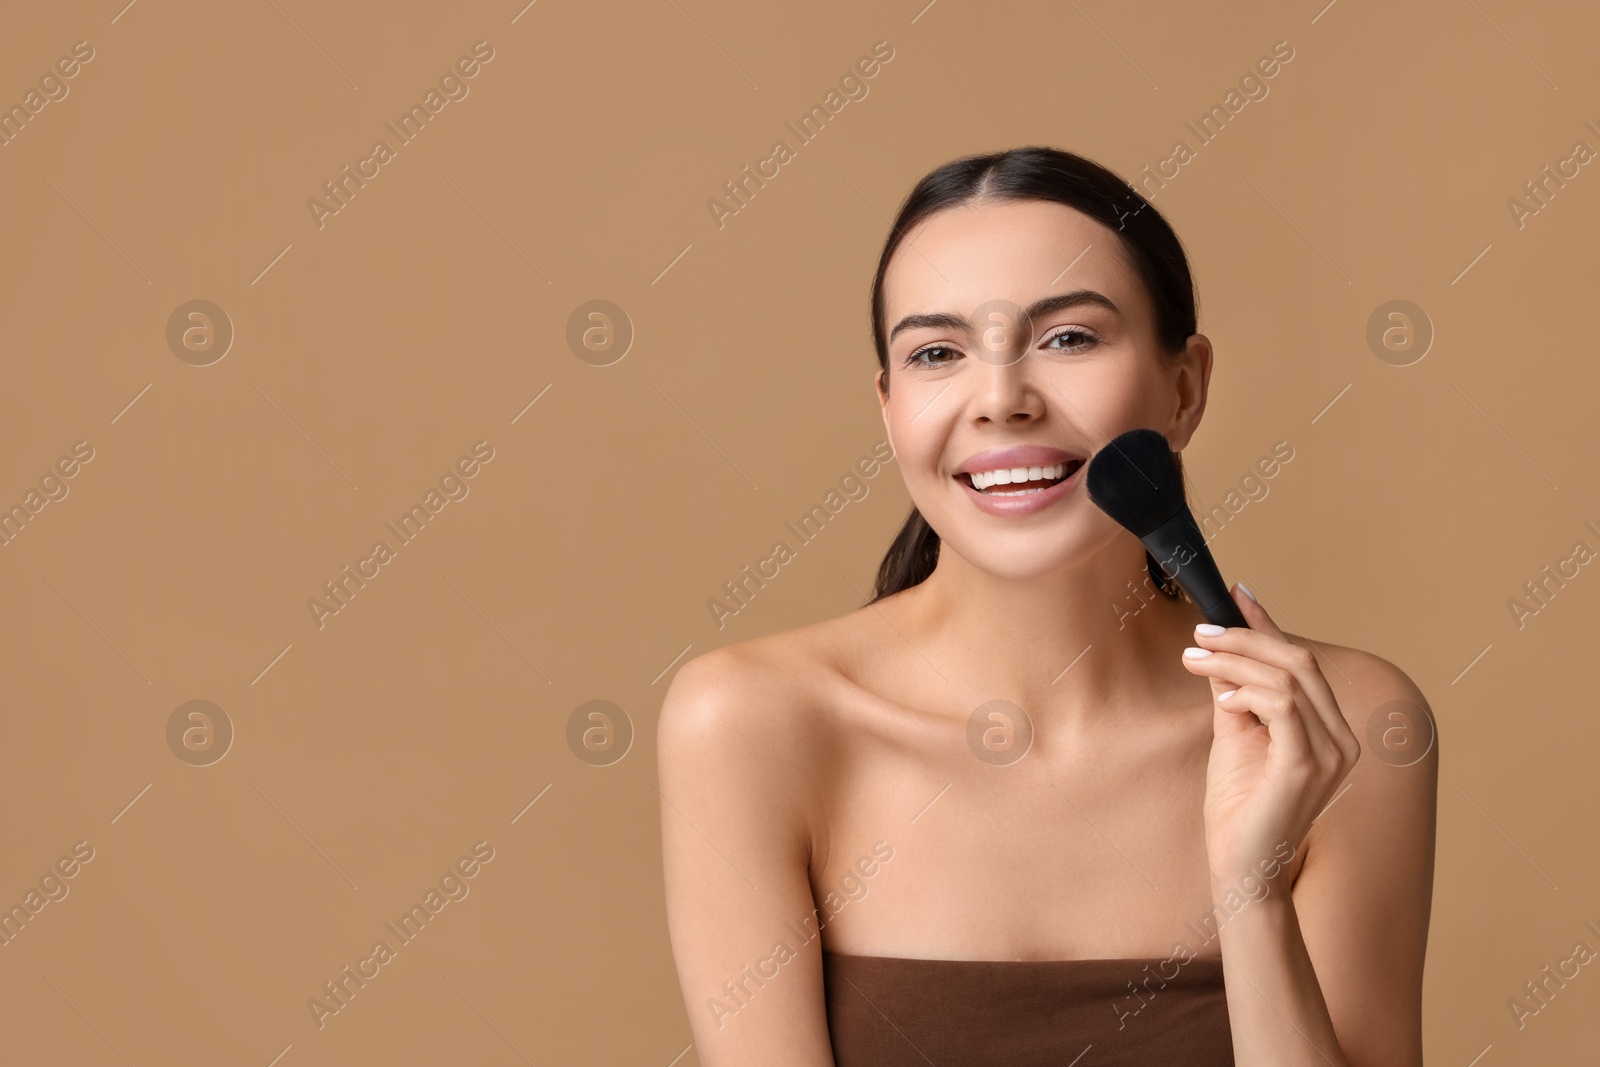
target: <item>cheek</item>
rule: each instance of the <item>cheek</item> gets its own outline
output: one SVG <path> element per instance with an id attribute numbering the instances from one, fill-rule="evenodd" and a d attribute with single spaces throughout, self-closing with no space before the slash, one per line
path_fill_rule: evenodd
<path id="1" fill-rule="evenodd" d="M 891 442 L 903 474 L 909 480 L 919 476 L 937 464 L 946 430 L 938 420 L 940 403 L 929 404 L 934 394 L 921 395 L 924 391 L 902 388 L 897 394 L 890 395 L 889 410 Z"/>
<path id="2" fill-rule="evenodd" d="M 1063 365 L 1052 368 L 1046 383 L 1050 400 L 1065 422 L 1092 436 L 1095 444 L 1103 444 L 1102 436 L 1115 436 L 1115 427 L 1128 428 L 1151 425 L 1165 419 L 1171 387 L 1151 358 L 1130 349 L 1115 356 L 1076 366 Z"/>
<path id="3" fill-rule="evenodd" d="M 913 503 L 929 518 L 943 511 L 942 490 L 947 489 L 941 469 L 952 431 L 951 420 L 956 407 L 950 403 L 955 389 L 934 400 L 939 388 L 919 389 L 912 387 L 891 395 L 888 408 L 890 430 L 888 435 L 895 454 L 895 467 Z"/>

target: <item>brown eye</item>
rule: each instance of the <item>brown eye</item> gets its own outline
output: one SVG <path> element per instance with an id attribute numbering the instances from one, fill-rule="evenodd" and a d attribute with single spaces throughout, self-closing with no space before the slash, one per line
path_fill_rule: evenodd
<path id="1" fill-rule="evenodd" d="M 907 367 L 915 365 L 925 367 L 944 365 L 953 361 L 954 357 L 960 355 L 955 349 L 939 344 L 924 347 L 913 352 L 907 356 L 904 362 Z M 952 358 L 925 360 L 918 357 L 933 353 L 944 353 Z"/>
<path id="2" fill-rule="evenodd" d="M 1098 336 L 1090 331 L 1079 328 L 1068 328 L 1046 340 L 1042 347 L 1051 348 L 1058 351 L 1077 351 L 1087 347 L 1099 340 Z M 1068 338 L 1072 343 L 1060 346 L 1055 346 L 1054 342 Z"/>

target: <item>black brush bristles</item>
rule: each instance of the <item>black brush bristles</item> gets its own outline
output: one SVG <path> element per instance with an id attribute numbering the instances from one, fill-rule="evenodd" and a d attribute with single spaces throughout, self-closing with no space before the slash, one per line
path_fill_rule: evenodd
<path id="1" fill-rule="evenodd" d="M 1227 627 L 1248 627 L 1225 582 L 1187 504 L 1180 475 L 1164 435 L 1151 429 L 1133 429 L 1114 438 L 1090 460 L 1085 480 L 1090 500 L 1139 539 L 1162 572 L 1176 581 L 1200 609 L 1208 622 Z"/>
<path id="2" fill-rule="evenodd" d="M 1152 429 L 1134 429 L 1118 435 L 1091 458 L 1086 473 L 1086 488 L 1091 501 L 1141 539 L 1187 506 L 1181 476 L 1173 461 L 1171 449 L 1164 435 Z"/>

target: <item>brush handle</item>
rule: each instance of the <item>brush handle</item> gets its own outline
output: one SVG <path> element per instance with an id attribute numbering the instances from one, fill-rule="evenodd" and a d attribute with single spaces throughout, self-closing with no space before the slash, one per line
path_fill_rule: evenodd
<path id="1" fill-rule="evenodd" d="M 1185 506 L 1158 527 L 1141 537 L 1142 542 L 1168 575 L 1174 578 L 1201 609 L 1207 621 L 1222 626 L 1248 628 L 1248 624 L 1234 601 L 1190 510 Z"/>

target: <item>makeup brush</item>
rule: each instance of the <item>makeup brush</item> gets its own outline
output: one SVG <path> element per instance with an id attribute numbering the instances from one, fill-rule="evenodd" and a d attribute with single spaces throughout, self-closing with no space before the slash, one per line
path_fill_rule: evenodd
<path id="1" fill-rule="evenodd" d="M 1167 576 L 1174 578 L 1200 608 L 1208 622 L 1224 626 L 1249 628 L 1225 583 L 1185 499 L 1181 477 L 1165 436 L 1152 429 L 1134 429 L 1116 436 L 1090 459 L 1086 473 L 1086 488 L 1091 501 L 1142 541 Z"/>

